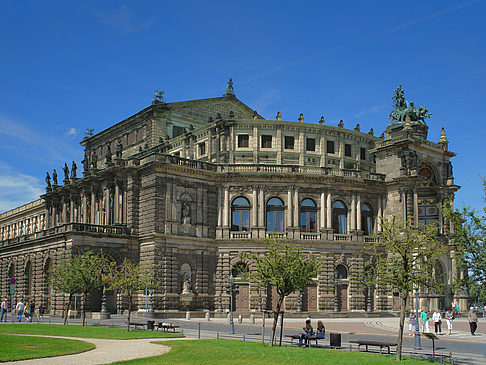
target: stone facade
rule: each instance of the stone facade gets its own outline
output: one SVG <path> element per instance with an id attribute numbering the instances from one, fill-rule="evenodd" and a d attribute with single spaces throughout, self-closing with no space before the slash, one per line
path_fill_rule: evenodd
<path id="1" fill-rule="evenodd" d="M 10 295 L 8 279 L 15 276 L 18 284 L 13 299 L 42 301 L 51 313 L 61 312 L 65 295 L 53 291 L 49 283 L 49 268 L 61 260 L 83 250 L 101 250 L 117 260 L 127 257 L 151 268 L 154 280 L 161 284 L 150 299 L 156 313 L 162 316 L 173 311 L 197 310 L 226 311 L 230 299 L 223 289 L 231 273 L 239 278 L 238 263 L 252 268 L 251 263 L 240 263 L 241 252 L 264 252 L 263 240 L 270 235 L 301 244 L 306 252 L 322 255 L 326 260 L 312 286 L 287 298 L 284 305 L 287 312 L 366 311 L 391 311 L 397 309 L 398 297 L 385 288 L 365 292 L 353 278 L 372 262 L 362 253 L 363 243 L 372 242 L 380 231 L 379 219 L 392 215 L 418 223 L 433 220 L 440 222 L 440 233 L 446 240 L 450 229 L 436 208 L 446 195 L 452 196 L 459 187 L 454 184 L 450 160 L 455 154 L 449 151 L 444 132 L 438 144 L 427 140 L 427 126 L 421 122 L 398 122 L 388 125 L 382 138 L 360 131 L 359 125 L 347 130 L 341 121 L 338 126 L 326 125 L 323 119 L 318 123 L 305 123 L 302 114 L 298 122 L 283 121 L 279 112 L 275 120 L 266 120 L 229 93 L 217 98 L 171 103 L 156 100 L 148 107 L 131 117 L 81 142 L 85 150 L 83 177 L 66 177 L 62 185 L 54 184 L 38 200 L 0 215 L 0 243 L 1 297 Z M 240 293 L 235 299 L 235 309 L 242 313 L 272 308 L 277 298 L 273 288 L 254 290 L 254 283 L 240 281 Z M 452 251 L 437 264 L 438 275 L 444 275 L 444 293 L 421 293 L 422 305 L 443 307 L 455 300 L 466 300 L 451 291 L 451 282 L 457 274 Z M 126 304 L 116 293 L 107 293 L 108 308 L 113 312 L 123 310 Z M 92 311 L 100 311 L 101 293 L 93 293 L 89 303 Z M 145 311 L 145 299 L 141 294 L 135 308 Z"/>

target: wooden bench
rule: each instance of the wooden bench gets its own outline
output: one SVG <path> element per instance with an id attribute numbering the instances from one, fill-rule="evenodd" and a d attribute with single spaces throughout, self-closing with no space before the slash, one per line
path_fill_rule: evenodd
<path id="1" fill-rule="evenodd" d="M 304 341 L 306 342 L 310 345 L 309 346 L 311 345 L 311 341 L 315 341 L 316 345 L 317 347 L 318 345 L 318 341 L 320 340 L 322 340 L 326 337 L 322 337 L 310 336 Z M 293 344 L 293 340 L 295 339 L 298 340 L 300 339 L 299 335 L 287 335 L 285 336 L 291 338 L 291 344 Z"/>
<path id="2" fill-rule="evenodd" d="M 175 334 L 176 328 L 179 328 L 179 326 L 171 323 L 156 322 L 154 326 L 154 327 L 158 329 L 159 328 L 163 330 L 164 331 L 168 332 L 169 329 L 172 329 Z"/>
<path id="3" fill-rule="evenodd" d="M 146 328 L 144 327 L 148 324 L 145 322 L 139 322 L 131 321 L 133 322 L 129 322 L 129 326 L 133 326 L 136 330 L 138 327 L 142 327 L 142 330 Z"/>
<path id="4" fill-rule="evenodd" d="M 382 352 L 383 347 L 386 347 L 388 350 L 388 354 L 390 354 L 390 347 L 393 346 L 397 346 L 397 342 L 383 342 L 379 341 L 359 340 L 352 340 L 348 342 L 355 343 L 357 343 L 359 351 L 361 351 L 361 346 L 364 345 L 366 349 L 365 351 L 368 351 L 368 346 L 371 346 L 380 347 L 380 355 Z"/>

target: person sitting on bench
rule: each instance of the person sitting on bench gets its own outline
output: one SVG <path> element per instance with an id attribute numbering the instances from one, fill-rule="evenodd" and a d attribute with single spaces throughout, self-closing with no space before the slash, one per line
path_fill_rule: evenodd
<path id="1" fill-rule="evenodd" d="M 309 337 L 314 335 L 313 328 L 311 325 L 311 321 L 309 318 L 305 323 L 305 327 L 303 327 L 303 331 L 305 332 L 299 334 L 299 346 L 302 346 L 304 340 L 307 344 Z"/>
<path id="2" fill-rule="evenodd" d="M 317 324 L 317 331 L 315 335 L 316 338 L 321 339 L 325 338 L 325 327 L 322 321 L 320 319 Z"/>

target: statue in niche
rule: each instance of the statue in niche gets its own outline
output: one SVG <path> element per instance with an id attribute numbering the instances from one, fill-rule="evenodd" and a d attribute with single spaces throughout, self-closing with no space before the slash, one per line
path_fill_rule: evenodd
<path id="1" fill-rule="evenodd" d="M 47 171 L 45 182 L 46 180 L 47 187 L 50 188 L 51 188 L 51 178 L 48 172 Z"/>
<path id="2" fill-rule="evenodd" d="M 84 158 L 82 162 L 84 171 L 86 172 L 89 171 L 90 165 L 89 157 L 89 153 L 85 150 L 85 153 Z"/>
<path id="3" fill-rule="evenodd" d="M 107 162 L 111 162 L 112 158 L 111 147 L 109 143 L 107 145 L 107 150 L 105 155 L 106 161 Z"/>
<path id="4" fill-rule="evenodd" d="M 58 178 L 56 169 L 55 168 L 52 174 L 53 183 L 54 185 L 58 185 Z"/>
<path id="5" fill-rule="evenodd" d="M 97 163 L 98 157 L 96 153 L 96 151 L 94 151 L 92 156 L 91 158 L 91 162 L 92 168 L 96 169 L 97 167 Z"/>
<path id="6" fill-rule="evenodd" d="M 118 139 L 118 142 L 116 146 L 116 157 L 117 159 L 121 159 L 122 157 L 123 146 L 120 139 L 119 141 Z"/>
<path id="7" fill-rule="evenodd" d="M 69 182 L 69 169 L 67 165 L 67 164 L 66 162 L 64 168 L 63 166 L 64 178 L 64 182 Z"/>
<path id="8" fill-rule="evenodd" d="M 191 280 L 189 274 L 186 272 L 185 271 L 182 275 L 182 294 L 192 294 L 191 285 Z"/>
<path id="9" fill-rule="evenodd" d="M 187 200 L 185 200 L 183 201 L 182 202 L 181 210 L 182 214 L 182 223 L 185 224 L 190 224 L 190 202 Z"/>
<path id="10" fill-rule="evenodd" d="M 71 179 L 76 178 L 77 176 L 77 166 L 75 162 L 76 161 L 72 161 L 71 175 Z"/>

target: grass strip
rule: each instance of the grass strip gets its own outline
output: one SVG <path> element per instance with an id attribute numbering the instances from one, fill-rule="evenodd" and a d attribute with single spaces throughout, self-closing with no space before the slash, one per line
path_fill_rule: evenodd
<path id="1" fill-rule="evenodd" d="M 115 363 L 116 364 L 186 364 L 190 365 L 199 364 L 258 364 L 264 365 L 301 364 L 336 364 L 348 365 L 355 364 L 366 365 L 397 364 L 394 356 L 317 348 L 303 348 L 286 346 L 280 347 L 276 346 L 272 347 L 260 343 L 225 340 L 216 340 L 166 341 L 157 343 L 170 346 L 172 350 L 166 354 L 158 356 Z M 404 358 L 402 363 L 406 365 L 423 364 L 425 360 Z"/>
<path id="2" fill-rule="evenodd" d="M 184 335 L 164 332 L 131 330 L 127 334 L 126 329 L 96 326 L 65 325 L 45 324 L 35 324 L 29 323 L 27 324 L 0 324 L 0 333 L 19 334 L 47 335 L 86 338 L 115 339 L 130 339 L 153 338 L 182 337 Z"/>
<path id="3" fill-rule="evenodd" d="M 53 338 L 26 336 L 6 335 L 2 335 L 0 343 L 0 362 L 20 360 L 40 358 L 72 354 L 83 352 L 94 349 L 96 345 L 83 341 L 77 340 Z"/>

